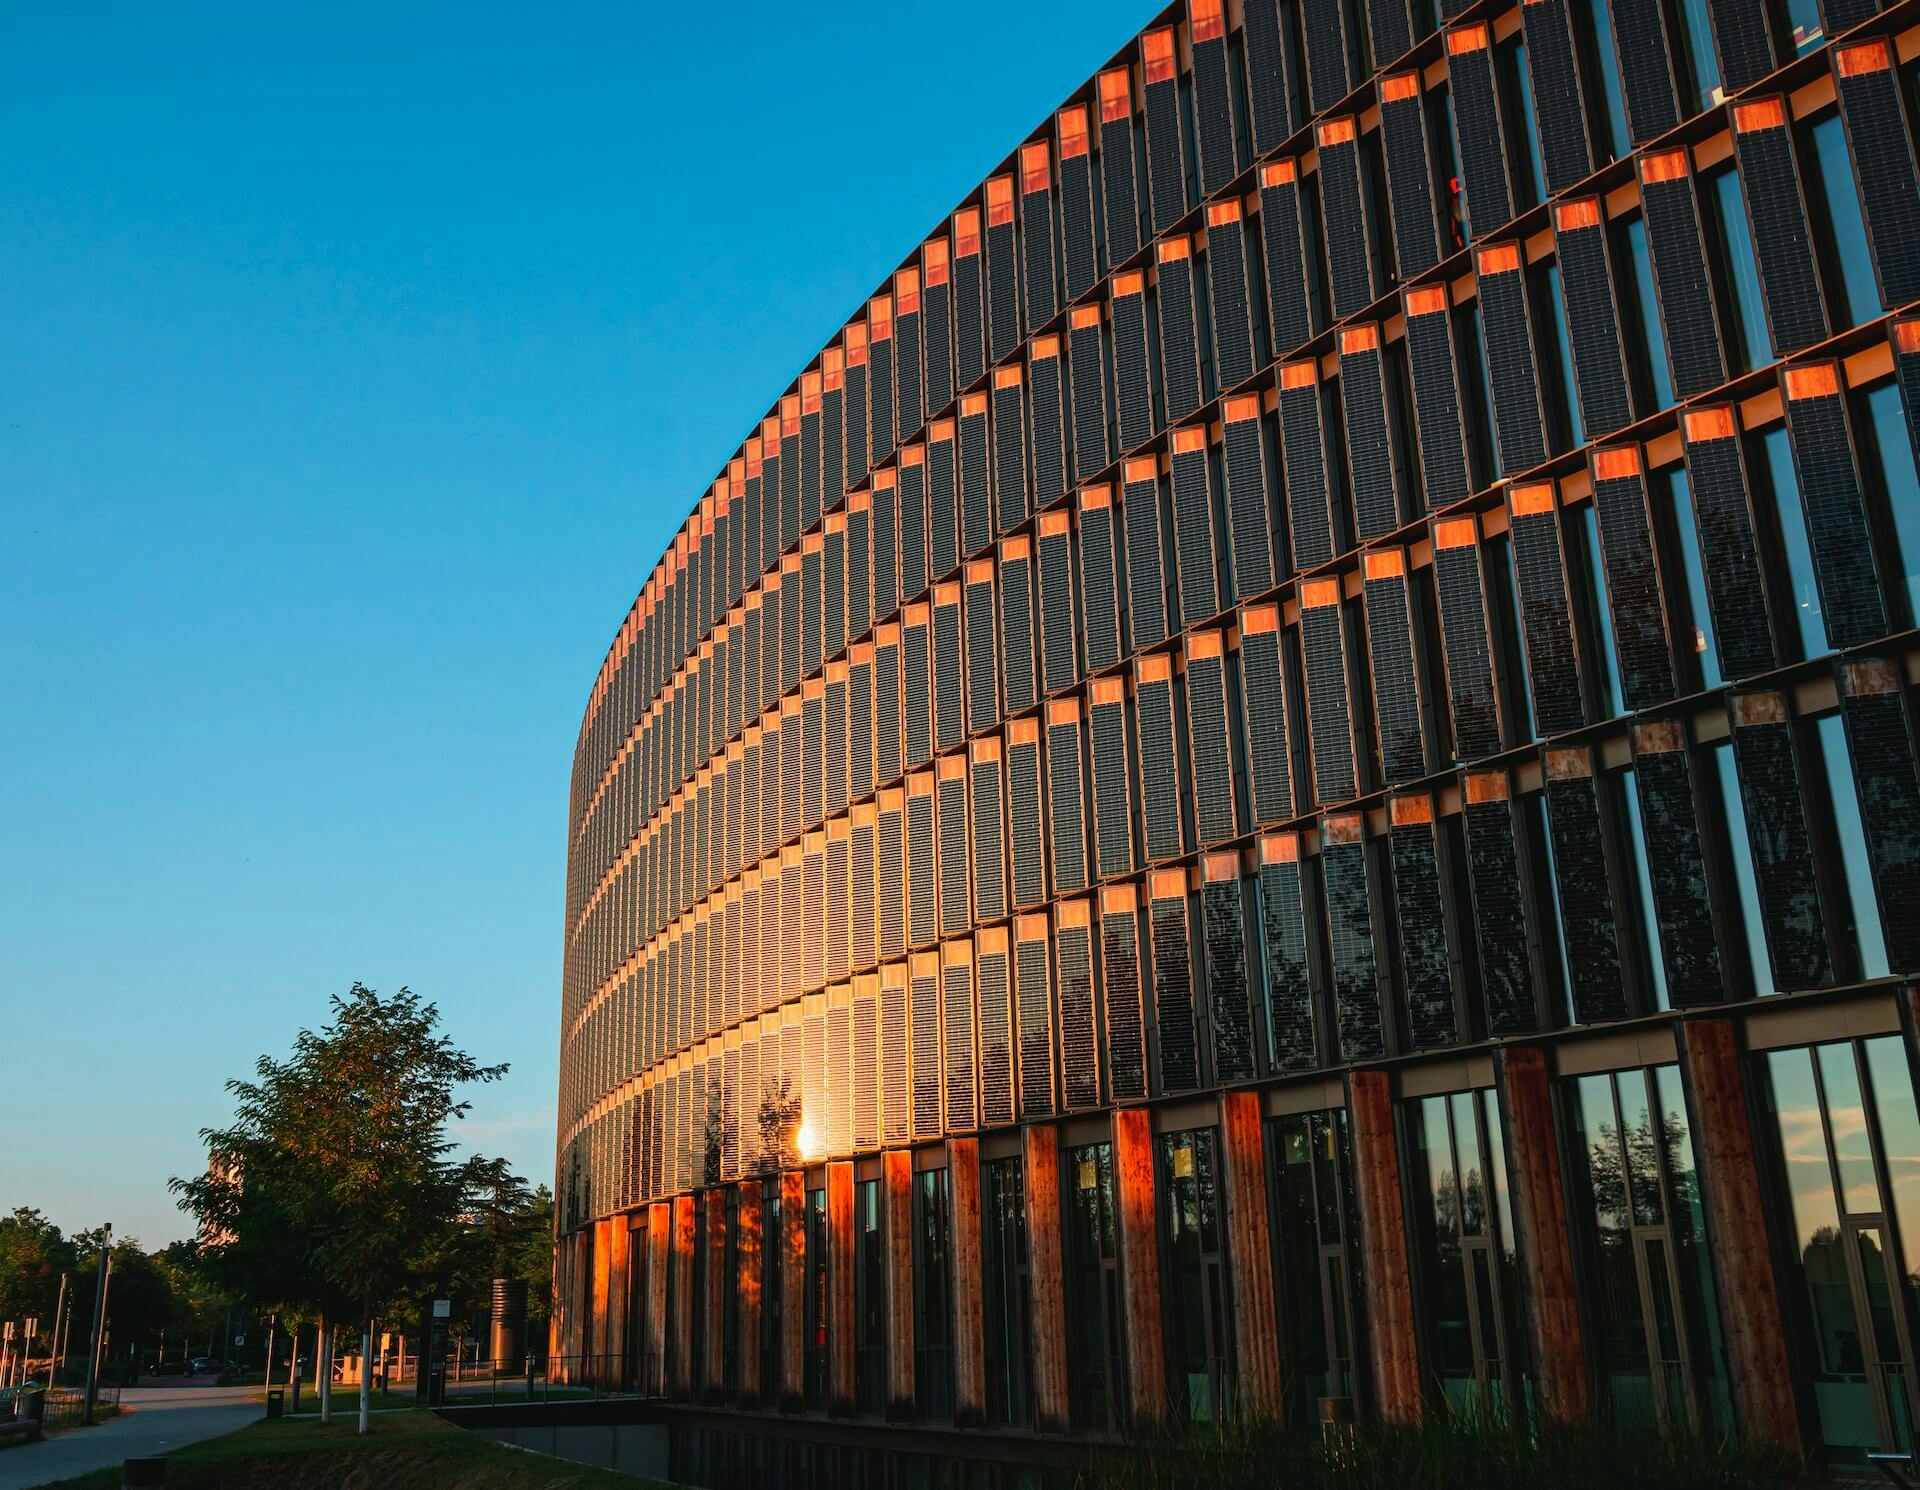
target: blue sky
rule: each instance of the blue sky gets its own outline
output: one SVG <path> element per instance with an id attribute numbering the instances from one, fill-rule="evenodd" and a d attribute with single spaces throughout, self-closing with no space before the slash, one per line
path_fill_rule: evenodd
<path id="1" fill-rule="evenodd" d="M 0 846 L 0 1208 L 32 1203 L 70 1230 L 108 1218 L 152 1246 L 185 1232 L 164 1181 L 205 1161 L 196 1131 L 230 1111 L 220 1084 L 325 1015 L 325 997 L 358 979 L 435 998 L 457 1040 L 512 1075 L 478 1094 L 464 1138 L 550 1180 L 567 778 L 578 716 L 605 642 L 668 536 L 753 419 L 928 227 L 1150 14 L 1145 8 L 987 0 L 967 7 L 207 6 L 11 4 L 0 23 Z"/>

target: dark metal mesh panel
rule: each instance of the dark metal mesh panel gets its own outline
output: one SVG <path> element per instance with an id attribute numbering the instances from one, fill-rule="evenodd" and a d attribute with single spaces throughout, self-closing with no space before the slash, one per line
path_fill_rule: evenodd
<path id="1" fill-rule="evenodd" d="M 996 950 L 988 950 L 985 937 L 977 948 L 975 990 L 978 1003 L 980 1092 L 979 1122 L 982 1127 L 1003 1126 L 1015 1122 L 1014 1081 L 1014 1042 L 1010 996 L 1010 971 L 1003 935 Z"/>
<path id="2" fill-rule="evenodd" d="M 942 1012 L 940 979 L 937 957 L 915 958 L 911 978 L 912 1137 L 917 1140 L 941 1137 L 942 1131 L 942 1067 L 941 1034 Z"/>
<path id="3" fill-rule="evenodd" d="M 1400 526 L 1396 446 L 1388 420 L 1387 401 L 1379 328 L 1365 325 L 1342 333 L 1340 358 L 1342 406 L 1347 442 L 1348 464 L 1358 537 L 1364 541 L 1384 536 Z"/>
<path id="4" fill-rule="evenodd" d="M 939 933 L 944 937 L 965 935 L 971 928 L 971 899 L 972 877 L 969 853 L 969 827 L 967 807 L 967 778 L 964 771 L 952 772 L 943 769 L 937 790 L 939 843 Z"/>
<path id="5" fill-rule="evenodd" d="M 1622 690 L 1629 708 L 1637 711 L 1674 695 L 1675 685 L 1655 565 L 1645 488 L 1635 451 L 1599 451 L 1594 458 L 1594 499 L 1606 576 L 1606 587 Z M 1631 470 L 1603 478 L 1605 460 L 1618 455 L 1633 456 Z"/>
<path id="6" fill-rule="evenodd" d="M 1040 751 L 1037 730 L 1025 739 L 1010 738 L 1008 749 L 1008 793 L 1011 833 L 1013 902 L 1016 907 L 1028 907 L 1044 902 L 1046 894 Z"/>
<path id="7" fill-rule="evenodd" d="M 1441 897 L 1434 826 L 1429 813 L 1422 821 L 1395 822 L 1390 832 L 1396 912 L 1400 936 L 1400 957 L 1410 1041 L 1416 1049 L 1453 1045 L 1461 1035 L 1451 979 L 1446 917 Z"/>
<path id="8" fill-rule="evenodd" d="M 1102 966 L 1106 1006 L 1106 1042 L 1109 1092 L 1115 1101 L 1143 1098 L 1147 1095 L 1147 1072 L 1137 916 L 1129 893 L 1122 908 L 1104 907 L 1101 917 Z"/>
<path id="9" fill-rule="evenodd" d="M 978 1127 L 977 1067 L 974 998 L 974 969 L 971 961 L 949 961 L 943 969 L 946 1129 L 950 1133 L 970 1133 Z"/>
<path id="10" fill-rule="evenodd" d="M 1083 919 L 1079 924 L 1058 924 L 1056 931 L 1059 989 L 1061 1089 L 1065 1111 L 1083 1110 L 1100 1105 L 1101 1090 L 1090 928 Z"/>
<path id="11" fill-rule="evenodd" d="M 1323 834 L 1322 858 L 1336 1015 L 1341 1055 L 1348 1060 L 1378 1057 L 1386 1053 L 1383 1011 L 1379 993 L 1365 845 L 1360 841 L 1358 819 L 1352 821 L 1351 841 L 1335 841 L 1335 835 Z"/>
<path id="12" fill-rule="evenodd" d="M 1770 98 L 1736 106 L 1734 141 L 1773 348 L 1781 356 L 1824 339 L 1829 331 L 1822 295 L 1784 98 Z"/>
<path id="13" fill-rule="evenodd" d="M 1635 776 L 1669 998 L 1676 1007 L 1722 1002 L 1726 995 L 1715 934 L 1684 726 L 1674 722 L 1636 729 Z"/>
<path id="14" fill-rule="evenodd" d="M 1170 244 L 1162 244 L 1157 277 L 1162 383 L 1165 414 L 1170 423 L 1189 417 L 1200 405 L 1204 396 L 1201 379 L 1193 260 L 1184 252 L 1185 240 L 1174 240 L 1183 249 L 1179 257 L 1169 257 Z"/>
<path id="15" fill-rule="evenodd" d="M 1093 782 L 1095 843 L 1098 875 L 1104 879 L 1128 873 L 1134 868 L 1132 783 L 1124 691 L 1116 685 L 1104 699 L 1097 694 L 1090 708 L 1091 757 Z"/>
<path id="16" fill-rule="evenodd" d="M 1180 610 L 1183 624 L 1189 626 L 1212 618 L 1221 608 L 1214 526 L 1213 500 L 1204 430 L 1176 431 L 1176 447 L 1170 462 Z M 1193 446 L 1182 450 L 1180 436 L 1189 436 Z"/>
<path id="17" fill-rule="evenodd" d="M 1827 635 L 1832 646 L 1848 648 L 1887 631 L 1887 613 L 1876 578 L 1859 471 L 1834 367 L 1829 363 L 1786 374 L 1788 426 Z"/>
<path id="18" fill-rule="evenodd" d="M 1017 378 L 996 384 L 992 397 L 993 427 L 993 486 L 999 532 L 1005 533 L 1019 526 L 1029 516 L 1029 507 L 1024 404 L 1022 385 Z"/>
<path id="19" fill-rule="evenodd" d="M 1032 575 L 1026 540 L 1011 540 L 1003 549 L 1000 571 L 1001 611 L 1001 653 L 999 671 L 1003 683 L 1007 711 L 1014 714 L 1033 706 L 1038 696 L 1038 679 L 1036 673 Z M 969 632 L 969 668 L 981 654 L 974 646 Z M 973 729 L 982 729 L 979 714 L 973 714 Z M 983 664 L 991 668 L 994 658 L 988 650 Z M 970 672 L 970 699 L 974 682 Z"/>
<path id="20" fill-rule="evenodd" d="M 1735 698 L 1731 712 L 1733 749 L 1774 987 L 1785 990 L 1818 986 L 1831 978 L 1832 968 L 1815 879 L 1815 856 L 1785 701 L 1775 693 Z"/>
<path id="21" fill-rule="evenodd" d="M 1073 581 L 1072 531 L 1064 513 L 1050 521 L 1044 519 L 1037 537 L 1040 608 L 1041 673 L 1045 692 L 1052 694 L 1073 686 L 1079 679 Z"/>
<path id="22" fill-rule="evenodd" d="M 1155 1013 L 1159 1051 L 1159 1092 L 1190 1091 L 1201 1083 L 1184 871 L 1175 871 L 1156 878 L 1156 892 L 1149 906 Z M 1162 895 L 1160 880 L 1179 882 Z"/>
<path id="23" fill-rule="evenodd" d="M 1222 843 L 1236 836 L 1238 828 L 1233 778 L 1233 755 L 1227 710 L 1224 641 L 1217 633 L 1189 636 L 1186 663 L 1187 720 L 1193 780 L 1192 787 L 1196 830 L 1201 844 Z"/>
<path id="24" fill-rule="evenodd" d="M 1603 203 L 1589 199 L 1563 204 L 1556 208 L 1556 250 L 1583 429 L 1588 439 L 1604 435 L 1629 424 L 1635 416 L 1629 394 L 1619 301 L 1608 246 Z"/>
<path id="25" fill-rule="evenodd" d="M 1441 252 L 1434 191 L 1435 177 L 1426 122 L 1427 101 L 1419 90 L 1417 74 L 1401 74 L 1399 79 L 1384 79 L 1381 84 L 1380 123 L 1399 276 L 1406 279 L 1422 273 L 1440 260 Z"/>
<path id="26" fill-rule="evenodd" d="M 998 686 L 1000 671 L 997 658 L 994 580 L 990 561 L 982 561 L 970 573 L 965 589 L 967 662 L 966 683 L 966 732 L 976 734 L 997 724 L 1000 717 Z M 958 741 L 949 741 L 942 737 L 941 749 L 952 748 Z"/>
<path id="27" fill-rule="evenodd" d="M 1019 1106 L 1022 1119 L 1051 1117 L 1057 1110 L 1054 1081 L 1054 1052 L 1048 940 L 1043 928 L 1040 935 L 1032 938 L 1022 935 L 1015 947 L 1016 995 L 1019 1047 Z"/>
<path id="28" fill-rule="evenodd" d="M 1582 66 L 1573 33 L 1570 0 L 1526 0 L 1523 10 L 1527 65 L 1548 193 L 1559 193 L 1591 174 L 1594 164 Z"/>
<path id="29" fill-rule="evenodd" d="M 1128 613 L 1131 644 L 1137 651 L 1162 643 L 1168 633 L 1166 613 L 1164 551 L 1157 477 L 1129 480 L 1123 489 L 1126 550 Z"/>
<path id="30" fill-rule="evenodd" d="M 1566 945 L 1580 954 L 1569 957 L 1574 1014 L 1579 1023 L 1624 1017 L 1626 1003 L 1613 903 L 1606 871 L 1596 788 L 1583 752 L 1549 752 L 1547 803 L 1553 850 L 1552 861 Z M 1557 757 L 1578 756 L 1578 769 L 1557 766 Z"/>
<path id="31" fill-rule="evenodd" d="M 976 754 L 970 766 L 972 826 L 974 919 L 979 922 L 990 922 L 1004 918 L 1009 911 L 1005 843 L 1001 763 L 997 752 L 990 757 Z"/>
<path id="32" fill-rule="evenodd" d="M 1134 450 L 1150 438 L 1155 429 L 1149 365 L 1145 295 L 1137 276 L 1122 276 L 1120 280 L 1131 280 L 1136 287 L 1131 292 L 1123 291 L 1117 281 L 1111 304 L 1111 323 L 1115 367 L 1119 441 L 1122 450 Z"/>
<path id="33" fill-rule="evenodd" d="M 1584 720 L 1581 686 L 1575 656 L 1559 514 L 1550 499 L 1540 510 L 1511 509 L 1510 531 L 1536 730 L 1544 736 L 1580 727 Z"/>
<path id="34" fill-rule="evenodd" d="M 1308 288 L 1308 264 L 1296 164 L 1289 159 L 1261 169 L 1260 178 L 1261 227 L 1271 342 L 1276 355 L 1285 355 L 1305 342 L 1313 335 Z"/>
<path id="35" fill-rule="evenodd" d="M 1082 750 L 1078 717 L 1050 720 L 1047 729 L 1047 755 L 1051 843 L 1055 894 L 1066 894 L 1082 890 L 1088 885 L 1085 834 L 1085 804 L 1082 783 Z"/>
<path id="36" fill-rule="evenodd" d="M 1257 631 L 1251 614 L 1242 616 L 1239 673 L 1242 691 L 1242 716 L 1245 722 L 1253 812 L 1256 822 L 1266 824 L 1287 821 L 1294 816 L 1291 777 L 1291 752 L 1277 615 L 1265 619 Z"/>
<path id="37" fill-rule="evenodd" d="M 1247 281 L 1246 224 L 1240 216 L 1237 204 L 1233 204 L 1233 216 L 1217 220 L 1210 218 L 1207 239 L 1207 269 L 1211 317 L 1213 357 L 1217 384 L 1222 390 L 1237 386 L 1253 375 L 1255 368 L 1252 316 Z"/>
<path id="38" fill-rule="evenodd" d="M 1363 588 L 1381 767 L 1384 778 L 1390 785 L 1409 781 L 1425 774 L 1425 753 L 1422 735 L 1420 690 L 1412 649 L 1410 603 L 1403 561 L 1396 550 L 1380 555 L 1368 555 L 1369 565 Z"/>
<path id="39" fill-rule="evenodd" d="M 1135 702 L 1139 743 L 1145 846 L 1149 861 L 1156 862 L 1178 857 L 1184 850 L 1180 804 L 1179 761 L 1175 737 L 1172 678 L 1165 658 L 1145 658 L 1136 676 Z"/>
<path id="40" fill-rule="evenodd" d="M 1344 631 L 1338 599 L 1302 607 L 1300 624 L 1316 801 L 1324 803 L 1343 801 L 1356 793 L 1355 766 L 1347 682 Z"/>
<path id="41" fill-rule="evenodd" d="M 1087 480 L 1105 469 L 1111 460 L 1106 399 L 1105 353 L 1099 308 L 1087 307 L 1085 313 L 1076 313 L 1068 335 L 1072 416 L 1072 461 L 1076 480 Z"/>

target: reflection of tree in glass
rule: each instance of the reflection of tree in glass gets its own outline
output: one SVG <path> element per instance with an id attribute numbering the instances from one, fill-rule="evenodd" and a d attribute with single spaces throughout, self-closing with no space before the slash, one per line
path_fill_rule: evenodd
<path id="1" fill-rule="evenodd" d="M 714 1079 L 708 1086 L 705 1093 L 707 1110 L 691 1151 L 692 1172 L 701 1177 L 698 1182 L 704 1186 L 717 1185 L 721 1178 L 721 1160 L 725 1126 L 724 1091 L 720 1080 Z"/>
<path id="2" fill-rule="evenodd" d="M 1693 1168 L 1686 1124 L 1677 1117 L 1660 1114 L 1661 1134 L 1657 1141 L 1650 1120 L 1626 1127 L 1624 1149 L 1617 1126 L 1603 1122 L 1588 1154 L 1590 1181 L 1603 1242 L 1611 1241 L 1610 1231 L 1626 1232 L 1637 1214 L 1643 1224 L 1658 1224 L 1666 1211 L 1660 1195 L 1657 1143 L 1663 1151 L 1667 1172 L 1673 1189 L 1677 1215 L 1690 1216 L 1697 1201 L 1698 1180 Z"/>
<path id="3" fill-rule="evenodd" d="M 790 1079 L 783 1074 L 776 1083 L 763 1087 L 757 1118 L 759 1137 L 758 1150 L 751 1164 L 752 1171 L 759 1174 L 772 1173 L 797 1163 L 797 1138 L 801 1116 L 801 1097 L 793 1088 Z"/>

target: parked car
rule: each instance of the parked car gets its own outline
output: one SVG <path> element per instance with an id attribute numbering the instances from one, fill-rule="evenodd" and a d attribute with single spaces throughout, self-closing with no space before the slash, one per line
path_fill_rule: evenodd
<path id="1" fill-rule="evenodd" d="M 184 1376 L 190 1374 L 192 1369 L 190 1362 L 182 1357 L 171 1360 L 151 1362 L 145 1369 L 144 1374 L 151 1377 L 176 1376 Z"/>
<path id="2" fill-rule="evenodd" d="M 192 1375 L 216 1375 L 234 1369 L 233 1363 L 214 1357 L 197 1357 L 192 1360 L 191 1365 Z"/>

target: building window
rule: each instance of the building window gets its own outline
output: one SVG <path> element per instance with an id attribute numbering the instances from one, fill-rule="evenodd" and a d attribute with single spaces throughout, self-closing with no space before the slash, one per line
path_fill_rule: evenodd
<path id="1" fill-rule="evenodd" d="M 1031 1426 L 1031 1357 L 1032 1327 L 1023 1177 L 1020 1158 L 1012 1157 L 983 1165 L 984 1239 L 984 1340 L 988 1422 L 994 1426 Z"/>
<path id="2" fill-rule="evenodd" d="M 1738 334 L 1733 344 L 1730 373 L 1762 367 L 1774 360 L 1745 206 L 1737 171 L 1731 161 L 1700 176 L 1709 225 L 1710 254 L 1719 259 L 1723 278 L 1732 297 L 1722 296 Z"/>
<path id="3" fill-rule="evenodd" d="M 1167 1300 L 1170 1323 L 1167 1338 L 1172 1374 L 1170 1383 L 1177 1409 L 1181 1401 L 1190 1422 L 1217 1421 L 1232 1403 L 1229 1309 L 1217 1133 L 1212 1127 L 1162 1135 L 1159 1156 L 1171 1287 Z"/>
<path id="4" fill-rule="evenodd" d="M 1104 1142 L 1071 1151 L 1068 1156 L 1070 1212 L 1068 1229 L 1069 1327 L 1072 1420 L 1077 1428 L 1096 1431 L 1117 1428 L 1123 1424 L 1126 1386 L 1124 1337 L 1111 1144 Z"/>
<path id="5" fill-rule="evenodd" d="M 723 1308 L 722 1387 L 730 1401 L 737 1393 L 739 1384 L 739 1327 L 738 1248 L 739 1244 L 738 1193 L 732 1186 L 717 1197 L 725 1209 L 727 1223 L 722 1292 Z"/>
<path id="6" fill-rule="evenodd" d="M 1285 1339 L 1282 1357 L 1292 1364 L 1298 1410 L 1313 1415 L 1320 1399 L 1358 1396 L 1355 1357 L 1358 1321 L 1346 1239 L 1354 1233 L 1348 1120 L 1344 1108 L 1285 1116 L 1272 1121 L 1271 1141 L 1276 1293 Z"/>
<path id="7" fill-rule="evenodd" d="M 828 1408 L 831 1389 L 831 1367 L 829 1355 L 829 1246 L 825 1188 L 815 1188 L 807 1191 L 805 1238 L 806 1313 L 805 1318 L 804 1387 L 806 1405 L 819 1411 Z"/>
<path id="8" fill-rule="evenodd" d="M 913 1253 L 915 1372 L 916 1412 L 923 1419 L 949 1419 L 953 1416 L 951 1259 L 950 1246 L 950 1178 L 947 1169 L 920 1172 L 915 1179 Z"/>
<path id="9" fill-rule="evenodd" d="M 887 1253 L 881 1218 L 880 1180 L 869 1180 L 856 1183 L 854 1200 L 855 1292 L 856 1341 L 855 1346 L 855 1408 L 861 1414 L 878 1414 L 883 1409 L 886 1371 L 886 1281 Z"/>
<path id="10" fill-rule="evenodd" d="M 1788 1293 L 1808 1364 L 1823 1441 L 1838 1457 L 1854 1457 L 1870 1449 L 1909 1450 L 1916 1405 L 1913 1334 L 1916 1300 L 1912 1239 L 1920 1229 L 1920 1197 L 1913 1192 L 1920 1167 L 1920 1125 L 1902 1036 L 1888 1036 L 1767 1052 L 1761 1062 L 1768 1136 L 1797 1278 Z"/>
<path id="11" fill-rule="evenodd" d="M 1498 1103 L 1491 1088 L 1418 1099 L 1407 1105 L 1413 1195 L 1415 1255 L 1428 1366 L 1451 1410 L 1500 1418 L 1526 1409 L 1525 1345 L 1520 1313 L 1520 1285 Z"/>
<path id="12" fill-rule="evenodd" d="M 1579 1237 L 1598 1368 L 1616 1415 L 1627 1424 L 1725 1428 L 1729 1420 L 1715 1297 L 1704 1229 L 1700 1189 L 1678 1068 L 1671 1065 L 1583 1076 L 1567 1083 L 1570 1200 Z"/>
<path id="13" fill-rule="evenodd" d="M 708 1207 L 713 1196 L 695 1197 L 695 1218 L 691 1274 L 692 1280 L 690 1308 L 691 1322 L 691 1342 L 689 1387 L 696 1401 L 704 1395 L 708 1374 L 707 1345 L 707 1260 L 709 1229 Z"/>
<path id="14" fill-rule="evenodd" d="M 1851 754 L 1842 716 L 1833 712 L 1818 718 L 1814 731 L 1833 814 L 1854 934 L 1859 976 L 1870 979 L 1887 976 L 1889 964 L 1880 922 Z"/>

